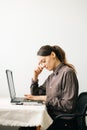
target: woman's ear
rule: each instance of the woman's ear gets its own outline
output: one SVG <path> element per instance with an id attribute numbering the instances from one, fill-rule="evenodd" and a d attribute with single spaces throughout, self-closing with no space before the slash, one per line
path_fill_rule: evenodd
<path id="1" fill-rule="evenodd" d="M 56 56 L 57 55 L 53 52 L 51 52 L 51 55 L 54 59 Z"/>

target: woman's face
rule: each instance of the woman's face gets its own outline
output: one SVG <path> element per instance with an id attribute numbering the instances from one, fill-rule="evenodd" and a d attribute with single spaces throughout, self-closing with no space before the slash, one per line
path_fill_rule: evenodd
<path id="1" fill-rule="evenodd" d="M 39 60 L 38 64 L 44 68 L 45 68 L 50 71 L 55 69 L 57 65 L 58 61 L 54 52 L 50 52 L 52 53 L 48 56 L 38 56 L 38 62 Z"/>

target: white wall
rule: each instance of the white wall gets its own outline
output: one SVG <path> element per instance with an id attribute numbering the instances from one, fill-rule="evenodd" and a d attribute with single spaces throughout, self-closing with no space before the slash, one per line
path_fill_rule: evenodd
<path id="1" fill-rule="evenodd" d="M 86 54 L 87 56 L 87 49 L 86 45 L 87 41 L 87 0 L 0 0 L 0 97 L 5 95 L 5 97 L 9 96 L 7 81 L 5 71 L 6 69 L 10 69 L 13 70 L 15 84 L 18 96 L 19 95 L 24 95 L 25 93 L 29 93 L 29 88 L 33 71 L 34 68 L 37 61 L 36 51 L 43 45 L 48 44 L 52 44 L 50 45 L 56 44 L 60 45 L 66 51 L 67 57 L 69 62 L 75 65 L 77 70 L 77 74 L 79 81 L 80 87 L 80 91 L 86 91 L 87 89 L 87 82 L 86 78 L 87 66 Z M 44 80 L 49 73 L 45 70 L 41 75 L 40 80 L 40 84 Z"/>

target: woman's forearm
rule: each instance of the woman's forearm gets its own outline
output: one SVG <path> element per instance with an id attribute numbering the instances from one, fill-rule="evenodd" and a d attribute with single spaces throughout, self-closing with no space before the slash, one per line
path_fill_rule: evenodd
<path id="1" fill-rule="evenodd" d="M 46 96 L 38 96 L 39 98 L 39 100 L 46 101 Z"/>

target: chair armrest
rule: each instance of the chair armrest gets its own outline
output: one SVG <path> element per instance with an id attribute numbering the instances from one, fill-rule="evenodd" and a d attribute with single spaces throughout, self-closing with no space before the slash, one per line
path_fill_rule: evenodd
<path id="1" fill-rule="evenodd" d="M 85 114 L 83 113 L 75 113 L 73 114 L 61 114 L 55 117 L 55 120 L 59 119 L 63 119 L 63 118 L 67 120 L 69 119 L 69 121 L 71 117 L 71 121 L 74 117 L 75 118 L 87 116 L 86 112 Z"/>

